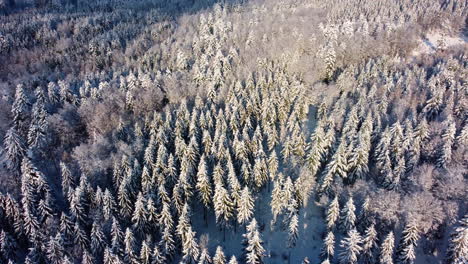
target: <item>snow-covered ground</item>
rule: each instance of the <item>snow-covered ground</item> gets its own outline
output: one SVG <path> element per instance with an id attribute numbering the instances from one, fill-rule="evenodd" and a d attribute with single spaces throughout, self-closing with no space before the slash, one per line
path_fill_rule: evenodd
<path id="1" fill-rule="evenodd" d="M 437 51 L 440 42 L 443 41 L 446 47 L 447 48 L 452 46 L 461 45 L 468 45 L 468 38 L 461 36 L 455 36 L 445 35 L 440 32 L 429 32 L 424 38 L 420 39 L 418 47 L 412 52 L 412 56 L 417 56 L 423 54 L 433 53 L 433 52 Z"/>

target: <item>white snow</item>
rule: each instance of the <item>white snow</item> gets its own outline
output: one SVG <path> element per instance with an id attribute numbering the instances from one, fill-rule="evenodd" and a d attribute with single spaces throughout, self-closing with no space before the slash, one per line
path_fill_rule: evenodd
<path id="1" fill-rule="evenodd" d="M 459 36 L 453 36 L 445 35 L 440 32 L 431 32 L 426 34 L 425 38 L 420 39 L 418 47 L 412 52 L 412 56 L 415 57 L 422 54 L 428 54 L 433 53 L 437 51 L 439 41 L 444 40 L 447 48 L 452 46 L 461 45 L 467 45 L 468 41 L 467 37 Z"/>

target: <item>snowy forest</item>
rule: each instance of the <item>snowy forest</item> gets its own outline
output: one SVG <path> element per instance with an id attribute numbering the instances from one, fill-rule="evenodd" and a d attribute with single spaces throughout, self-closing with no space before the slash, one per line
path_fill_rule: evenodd
<path id="1" fill-rule="evenodd" d="M 468 264 L 468 0 L 43 0 L 0 0 L 0 263 L 55 264 L 238 264 Z"/>

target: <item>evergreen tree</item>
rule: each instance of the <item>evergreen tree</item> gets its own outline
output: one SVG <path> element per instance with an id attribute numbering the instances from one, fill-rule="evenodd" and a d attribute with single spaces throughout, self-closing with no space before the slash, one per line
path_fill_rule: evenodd
<path id="1" fill-rule="evenodd" d="M 417 222 L 414 220 L 410 220 L 406 225 L 404 229 L 402 234 L 402 238 L 397 251 L 398 256 L 398 260 L 402 263 L 406 263 L 413 264 L 416 257 L 415 251 L 420 235 L 420 231 Z"/>
<path id="2" fill-rule="evenodd" d="M 91 249 L 95 256 L 96 255 L 103 251 L 106 246 L 106 239 L 104 233 L 100 224 L 96 221 L 94 221 L 92 226 L 91 233 Z"/>
<path id="3" fill-rule="evenodd" d="M 320 255 L 325 259 L 333 259 L 334 254 L 335 242 L 335 237 L 332 231 L 329 231 L 327 235 L 324 240 L 324 244 L 321 251 Z"/>
<path id="4" fill-rule="evenodd" d="M 394 236 L 392 230 L 385 238 L 383 242 L 382 243 L 380 251 L 380 255 L 379 259 L 381 264 L 393 264 L 393 260 L 394 242 Z"/>
<path id="5" fill-rule="evenodd" d="M 335 226 L 339 217 L 340 217 L 340 210 L 339 205 L 338 196 L 335 196 L 335 197 L 329 205 L 326 212 L 326 218 L 327 228 L 330 230 L 332 230 Z"/>
<path id="6" fill-rule="evenodd" d="M 230 221 L 233 216 L 234 209 L 234 204 L 227 190 L 220 184 L 218 184 L 215 188 L 215 193 L 213 198 L 214 202 L 214 206 L 216 219 L 216 222 L 221 224 L 221 225 L 225 227 L 228 226 Z"/>
<path id="7" fill-rule="evenodd" d="M 199 256 L 199 248 L 195 237 L 196 233 L 192 230 L 191 225 L 187 230 L 185 236 L 184 234 L 185 239 L 183 242 L 182 248 L 183 260 L 186 262 L 191 263 L 195 263 Z"/>
<path id="8" fill-rule="evenodd" d="M 352 196 L 350 196 L 342 211 L 342 213 L 340 219 L 342 230 L 347 231 L 349 231 L 355 227 L 355 223 L 356 219 L 354 202 Z"/>
<path id="9" fill-rule="evenodd" d="M 234 256 L 232 256 L 228 263 L 229 264 L 238 264 L 237 258 Z"/>
<path id="10" fill-rule="evenodd" d="M 198 165 L 197 180 L 196 187 L 199 193 L 199 195 L 205 207 L 205 208 L 209 208 L 210 202 L 211 204 L 211 199 L 212 191 L 211 184 L 208 177 L 206 165 L 205 156 L 203 155 L 200 160 L 199 167 Z"/>
<path id="11" fill-rule="evenodd" d="M 375 258 L 374 253 L 378 246 L 377 243 L 377 232 L 375 229 L 374 225 L 372 224 L 365 230 L 365 234 L 363 240 L 363 245 L 362 245 L 365 263 L 373 263 L 375 262 Z"/>
<path id="12" fill-rule="evenodd" d="M 135 249 L 136 245 L 134 234 L 130 228 L 127 228 L 125 232 L 124 239 L 124 259 L 125 263 L 133 264 L 134 263 L 138 263 L 138 259 L 135 253 Z"/>
<path id="13" fill-rule="evenodd" d="M 362 239 L 358 232 L 357 233 L 356 229 L 351 229 L 348 233 L 346 237 L 342 239 L 340 246 L 342 250 L 339 257 L 340 259 L 340 263 L 345 264 L 352 264 L 357 263 L 358 258 L 359 254 L 362 250 L 361 243 L 362 243 Z"/>
<path id="14" fill-rule="evenodd" d="M 158 245 L 155 245 L 152 254 L 152 259 L 151 264 L 162 264 L 166 263 L 166 258 L 161 252 Z"/>
<path id="15" fill-rule="evenodd" d="M 3 155 L 7 162 L 6 163 L 7 168 L 17 175 L 19 176 L 19 172 L 21 162 L 25 154 L 25 150 L 24 141 L 18 133 L 15 126 L 12 126 L 7 132 L 4 139 L 4 150 Z"/>
<path id="16" fill-rule="evenodd" d="M 151 249 L 149 245 L 149 241 L 145 240 L 142 243 L 142 245 L 140 251 L 140 257 L 139 259 L 141 264 L 150 264 L 151 258 Z"/>
<path id="17" fill-rule="evenodd" d="M 457 227 L 453 230 L 450 236 L 450 241 L 447 253 L 447 262 L 455 264 L 461 264 L 466 263 L 466 259 L 468 255 L 468 215 L 465 215 L 459 222 Z"/>
<path id="18" fill-rule="evenodd" d="M 135 204 L 135 208 L 133 212 L 132 218 L 133 228 L 138 234 L 142 234 L 146 229 L 147 218 L 147 214 L 145 202 L 146 202 L 144 198 L 142 193 L 140 192 L 138 195 L 137 200 Z"/>
<path id="19" fill-rule="evenodd" d="M 245 260 L 247 264 L 262 264 L 264 255 L 265 255 L 265 251 L 262 245 L 262 241 L 260 237 L 260 234 L 258 230 L 257 222 L 254 217 L 251 222 L 247 227 L 247 231 L 244 235 L 245 253 Z"/>
<path id="20" fill-rule="evenodd" d="M 298 237 L 298 224 L 299 226 L 298 220 L 298 216 L 297 214 L 293 214 L 290 220 L 289 226 L 288 229 L 288 247 L 292 248 L 293 247 L 296 245 Z"/>
<path id="21" fill-rule="evenodd" d="M 226 264 L 226 258 L 223 251 L 221 246 L 218 246 L 216 249 L 215 256 L 213 258 L 213 264 Z"/>
<path id="22" fill-rule="evenodd" d="M 237 205 L 237 220 L 239 224 L 244 224 L 250 221 L 250 220 L 253 215 L 254 204 L 254 200 L 247 186 L 244 186 L 243 190 L 242 190 L 239 203 Z"/>

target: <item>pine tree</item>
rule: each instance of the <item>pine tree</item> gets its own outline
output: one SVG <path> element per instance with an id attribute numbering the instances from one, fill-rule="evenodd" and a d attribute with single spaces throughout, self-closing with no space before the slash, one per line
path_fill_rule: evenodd
<path id="1" fill-rule="evenodd" d="M 28 143 L 29 147 L 37 148 L 41 146 L 45 142 L 45 138 L 47 130 L 47 113 L 45 109 L 45 100 L 43 92 L 41 87 L 36 88 L 36 97 L 37 99 L 32 109 L 32 118 L 29 129 L 28 136 Z"/>
<path id="2" fill-rule="evenodd" d="M 117 219 L 114 217 L 112 218 L 111 231 L 111 240 L 112 250 L 115 252 L 121 248 L 121 245 L 123 241 L 123 238 L 124 234 Z"/>
<path id="3" fill-rule="evenodd" d="M 125 263 L 133 264 L 134 263 L 138 263 L 138 259 L 135 253 L 135 238 L 133 233 L 130 228 L 127 228 L 125 232 L 124 239 L 124 257 Z"/>
<path id="4" fill-rule="evenodd" d="M 187 233 L 187 232 L 190 227 L 190 211 L 189 207 L 187 203 L 185 203 L 182 210 L 180 216 L 179 214 L 179 219 L 178 223 L 176 227 L 176 232 L 181 241 L 183 242 L 185 241 L 185 237 L 184 237 Z"/>
<path id="5" fill-rule="evenodd" d="M 238 264 L 237 258 L 234 256 L 232 256 L 228 263 L 229 264 Z"/>
<path id="6" fill-rule="evenodd" d="M 393 264 L 393 260 L 394 242 L 394 236 L 392 230 L 385 238 L 383 242 L 382 243 L 380 251 L 380 255 L 379 259 L 381 264 Z"/>
<path id="7" fill-rule="evenodd" d="M 452 158 L 452 148 L 453 144 L 455 141 L 456 127 L 454 122 L 450 122 L 447 129 L 446 130 L 442 136 L 443 144 L 441 149 L 441 153 L 439 157 L 437 162 L 438 166 L 443 167 L 441 168 L 446 168 L 449 163 L 451 162 Z"/>
<path id="8" fill-rule="evenodd" d="M 237 220 L 239 224 L 244 224 L 250 221 L 250 220 L 253 215 L 254 204 L 254 200 L 247 186 L 244 186 L 243 190 L 242 190 L 239 203 L 237 205 Z"/>
<path id="9" fill-rule="evenodd" d="M 47 244 L 47 248 L 46 252 L 47 258 L 48 259 L 50 263 L 57 264 L 61 264 L 63 256 L 64 256 L 65 250 L 63 246 L 63 239 L 60 233 L 56 233 L 58 234 L 54 237 L 51 236 L 48 243 Z"/>
<path id="10" fill-rule="evenodd" d="M 28 106 L 29 102 L 24 90 L 24 85 L 19 83 L 16 87 L 15 98 L 11 109 L 13 117 L 13 123 L 15 128 L 21 133 L 25 127 L 26 120 L 28 115 Z"/>
<path id="11" fill-rule="evenodd" d="M 81 264 L 94 264 L 95 262 L 93 257 L 89 251 L 85 250 L 86 251 L 83 251 L 82 257 Z"/>
<path id="12" fill-rule="evenodd" d="M 299 226 L 298 220 L 298 216 L 297 214 L 293 214 L 290 220 L 289 226 L 288 229 L 288 247 L 292 248 L 293 247 L 296 245 L 298 237 L 298 224 Z"/>
<path id="13" fill-rule="evenodd" d="M 78 222 L 75 222 L 74 231 L 74 240 L 75 244 L 80 246 L 82 250 L 84 250 L 88 248 L 89 241 L 87 236 L 85 232 Z"/>
<path id="14" fill-rule="evenodd" d="M 137 200 L 135 204 L 135 208 L 133 212 L 132 218 L 133 228 L 138 234 L 142 234 L 146 229 L 147 217 L 146 205 L 145 204 L 146 202 L 144 198 L 142 193 L 140 192 L 138 195 Z"/>
<path id="15" fill-rule="evenodd" d="M 216 249 L 215 256 L 213 258 L 213 264 L 226 264 L 226 258 L 223 251 L 221 246 L 218 246 Z"/>
<path id="16" fill-rule="evenodd" d="M 282 188 L 282 176 L 281 172 L 278 176 L 278 178 L 274 182 L 272 193 L 272 197 L 270 206 L 272 211 L 273 217 L 273 223 L 275 223 L 278 216 L 282 212 L 284 208 L 284 204 Z"/>
<path id="17" fill-rule="evenodd" d="M 203 155 L 200 160 L 199 167 L 198 165 L 197 180 L 196 187 L 199 193 L 199 195 L 205 207 L 205 208 L 209 208 L 210 202 L 211 204 L 211 199 L 212 191 L 211 184 L 208 177 L 206 165 L 205 156 Z"/>
<path id="18" fill-rule="evenodd" d="M 462 264 L 466 263 L 466 258 L 468 255 L 468 215 L 465 215 L 459 222 L 457 227 L 453 230 L 450 236 L 450 241 L 449 246 L 447 252 L 447 262 L 455 264 Z"/>
<path id="19" fill-rule="evenodd" d="M 185 236 L 184 234 L 185 239 L 183 242 L 182 248 L 183 260 L 186 262 L 191 263 L 195 263 L 198 258 L 199 254 L 199 248 L 195 237 L 196 233 L 192 230 L 191 225 L 187 230 Z"/>
<path id="20" fill-rule="evenodd" d="M 151 264 L 162 264 L 166 263 L 166 258 L 161 252 L 158 245 L 155 245 L 152 254 L 152 259 Z"/>
<path id="21" fill-rule="evenodd" d="M 323 246 L 320 254 L 322 258 L 327 259 L 333 259 L 334 254 L 335 242 L 335 237 L 332 231 L 329 231 L 327 235 L 324 240 L 324 244 Z"/>
<path id="22" fill-rule="evenodd" d="M 377 243 L 377 232 L 375 229 L 374 225 L 372 224 L 365 230 L 365 234 L 363 240 L 363 245 L 362 245 L 365 262 L 366 263 L 373 263 L 375 262 L 374 253 L 378 246 Z"/>
<path id="23" fill-rule="evenodd" d="M 265 251 L 262 245 L 262 241 L 260 237 L 260 234 L 258 230 L 257 222 L 254 217 L 251 222 L 247 227 L 247 231 L 244 235 L 244 244 L 246 245 L 245 249 L 245 259 L 247 264 L 262 264 L 264 255 L 265 255 Z"/>
<path id="24" fill-rule="evenodd" d="M 350 196 L 348 200 L 343 209 L 340 219 L 342 230 L 347 231 L 349 231 L 355 227 L 355 225 L 356 219 L 354 202 L 352 196 Z"/>
<path id="25" fill-rule="evenodd" d="M 410 220 L 406 225 L 403 231 L 402 235 L 402 239 L 399 245 L 397 252 L 398 256 L 398 260 L 402 263 L 406 263 L 413 264 L 416 257 L 415 251 L 420 235 L 420 231 L 417 222 L 414 220 Z"/>
<path id="26" fill-rule="evenodd" d="M 335 196 L 335 197 L 329 205 L 327 209 L 326 215 L 326 219 L 327 227 L 329 230 L 333 230 L 340 216 L 340 210 L 339 205 L 338 196 Z"/>
<path id="27" fill-rule="evenodd" d="M 20 172 L 20 165 L 23 158 L 25 154 L 25 150 L 24 141 L 18 133 L 15 126 L 12 126 L 7 132 L 4 139 L 4 151 L 3 155 L 5 156 L 7 168 L 17 175 L 19 176 Z"/>
<path id="28" fill-rule="evenodd" d="M 347 172 L 348 168 L 346 150 L 346 144 L 343 142 L 341 142 L 337 150 L 332 157 L 331 161 L 327 165 L 325 172 L 321 179 L 320 184 L 320 192 L 328 192 L 330 189 L 336 175 L 342 177 L 340 178 L 347 179 Z"/>
<path id="29" fill-rule="evenodd" d="M 227 190 L 220 184 L 218 184 L 215 188 L 215 193 L 213 197 L 214 203 L 215 214 L 216 218 L 216 222 L 221 224 L 224 227 L 228 226 L 230 221 L 233 216 L 234 209 L 234 204 Z"/>
<path id="30" fill-rule="evenodd" d="M 140 257 L 139 259 L 141 264 L 150 264 L 151 258 L 151 249 L 149 244 L 150 244 L 148 240 L 144 240 L 142 243 L 142 245 L 140 251 Z"/>
<path id="31" fill-rule="evenodd" d="M 171 258 L 175 250 L 175 242 L 172 234 L 173 232 L 173 228 L 170 226 L 164 226 L 164 227 L 161 239 L 161 244 L 163 255 L 166 258 Z"/>
<path id="32" fill-rule="evenodd" d="M 96 255 L 103 251 L 106 246 L 106 239 L 104 233 L 100 224 L 96 221 L 94 221 L 92 226 L 91 233 L 91 249 L 95 256 Z"/>
<path id="33" fill-rule="evenodd" d="M 351 229 L 348 233 L 346 237 L 342 239 L 340 246 L 342 250 L 339 257 L 340 257 L 340 263 L 345 264 L 352 264 L 357 263 L 358 258 L 359 254 L 362 250 L 361 243 L 362 243 L 362 239 L 358 232 L 357 233 L 356 229 Z"/>

